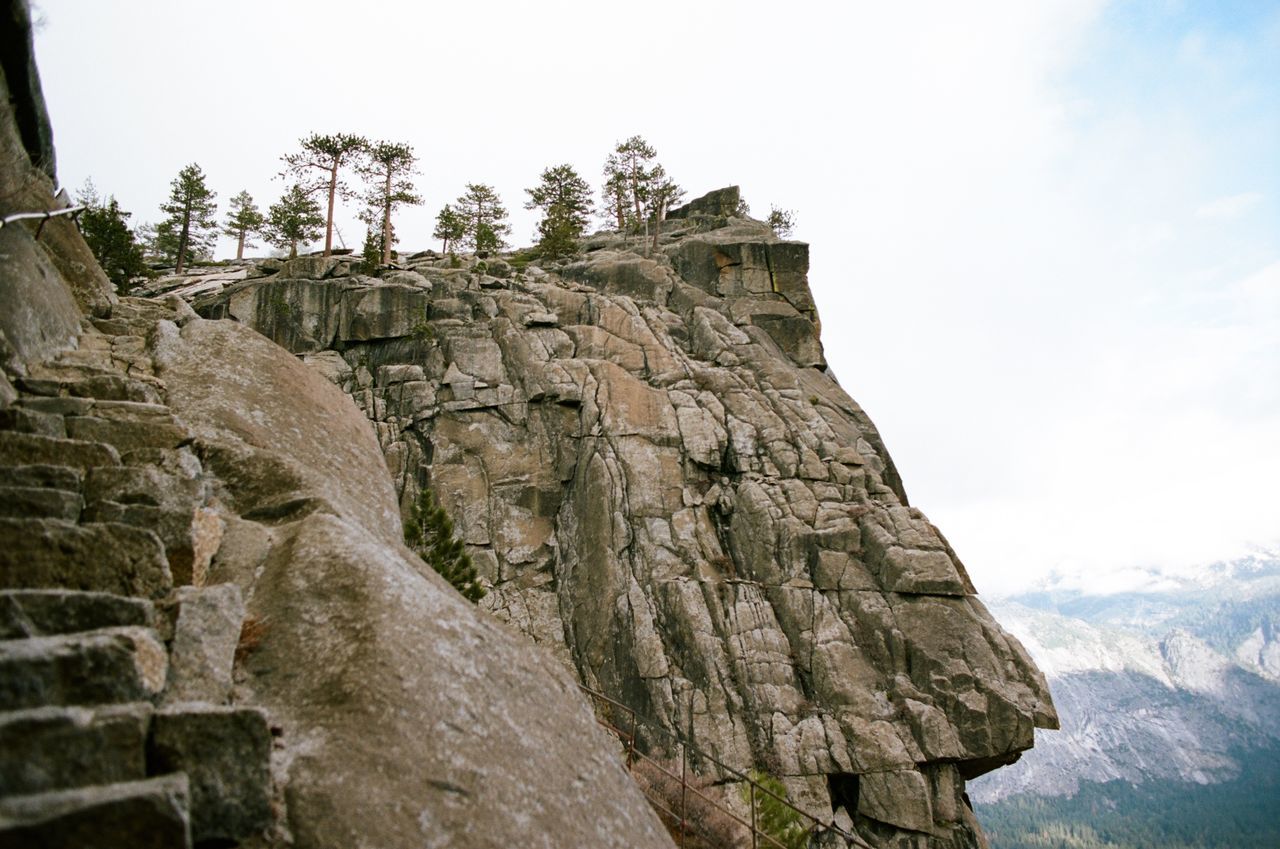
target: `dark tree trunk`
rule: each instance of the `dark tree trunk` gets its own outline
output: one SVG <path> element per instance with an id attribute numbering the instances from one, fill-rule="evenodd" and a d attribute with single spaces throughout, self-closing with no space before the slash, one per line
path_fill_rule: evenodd
<path id="1" fill-rule="evenodd" d="M 243 259 L 243 255 L 246 237 L 246 230 L 241 229 L 239 233 L 238 244 L 236 258 L 238 261 Z"/>
<path id="2" fill-rule="evenodd" d="M 339 162 L 335 159 L 331 171 L 331 177 L 329 186 L 325 245 L 323 255 L 326 257 L 331 256 L 332 248 L 332 239 L 336 189 L 337 183 Z"/>
<path id="3" fill-rule="evenodd" d="M 182 227 L 179 239 L 178 253 L 175 274 L 181 274 L 184 268 L 184 261 L 189 239 L 189 232 L 191 209 L 190 201 L 188 200 L 184 208 L 184 214 Z"/>
<path id="4" fill-rule="evenodd" d="M 383 241 L 382 262 L 385 266 L 391 262 L 391 184 L 392 178 L 391 169 L 388 165 L 386 176 L 383 216 Z"/>

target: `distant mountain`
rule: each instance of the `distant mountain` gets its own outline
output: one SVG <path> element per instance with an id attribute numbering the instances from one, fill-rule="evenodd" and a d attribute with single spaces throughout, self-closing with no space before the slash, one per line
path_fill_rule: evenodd
<path id="1" fill-rule="evenodd" d="M 1095 826 L 1110 818 L 1152 841 L 1148 845 L 1242 846 L 1240 840 L 1214 839 L 1174 829 L 1178 810 L 1193 804 L 1234 805 L 1274 810 L 1280 771 L 1274 766 L 1280 746 L 1280 556 L 1268 552 L 1174 577 L 1152 573 L 1148 590 L 1093 596 L 1079 589 L 1059 587 L 990 603 L 992 613 L 1021 640 L 1048 678 L 1063 725 L 1059 732 L 1037 732 L 1036 745 L 1020 762 L 971 783 L 969 792 L 991 834 L 993 848 L 1127 846 L 1116 827 L 1105 840 Z M 1280 845 L 1280 830 L 1272 842 L 1255 845 Z"/>

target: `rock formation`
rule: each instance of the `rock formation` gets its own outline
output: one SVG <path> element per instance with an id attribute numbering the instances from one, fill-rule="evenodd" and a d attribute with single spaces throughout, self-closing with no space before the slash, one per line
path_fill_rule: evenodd
<path id="1" fill-rule="evenodd" d="M 826 369 L 807 273 L 808 245 L 777 239 L 764 224 L 734 217 L 738 190 L 726 188 L 674 212 L 657 254 L 622 236 L 593 236 L 580 259 L 541 267 L 492 258 L 415 255 L 377 278 L 359 275 L 344 257 L 264 262 L 239 281 L 200 285 L 192 303 L 202 316 L 238 321 L 270 337 L 349 394 L 373 425 L 405 511 L 425 485 L 447 506 L 491 590 L 482 603 L 491 613 L 554 652 L 584 683 L 622 701 L 732 766 L 763 768 L 782 777 L 801 806 L 857 830 L 872 846 L 972 847 L 983 842 L 963 794 L 965 781 L 1010 761 L 1031 744 L 1033 727 L 1057 724 L 1044 681 L 1024 652 L 987 614 L 948 542 L 908 500 L 879 433 Z M 832 787 L 857 788 L 837 794 L 843 809 L 832 812 Z"/>
<path id="2" fill-rule="evenodd" d="M 728 764 L 777 774 L 799 804 L 879 847 L 974 847 L 985 843 L 964 797 L 964 781 L 1012 760 L 1056 720 L 1042 676 L 978 601 L 959 561 L 939 532 L 912 507 L 876 429 L 826 370 L 807 274 L 807 245 L 777 240 L 761 223 L 735 218 L 737 191 L 728 188 L 677 210 L 655 256 L 622 236 L 593 237 L 580 260 L 541 267 L 496 258 L 419 256 L 375 278 L 357 275 L 347 257 L 271 261 L 191 286 L 196 312 L 183 299 L 116 298 L 69 219 L 0 227 L 0 844 L 60 846 L 93 838 L 107 845 L 669 847 L 669 839 L 575 687 L 575 678 L 618 699 Z M 51 139 L 25 34 L 26 54 L 5 52 L 0 118 L 0 214 L 53 207 Z M 425 485 L 447 506 L 491 589 L 482 609 L 468 604 L 403 545 L 401 517 Z M 25 33 L 25 4 L 6 0 L 4 17 Z M 703 763 L 708 781 L 729 778 Z"/>
<path id="3" fill-rule="evenodd" d="M 199 319 L 184 302 L 116 298 L 69 218 L 59 216 L 40 227 L 12 222 L 0 231 L 0 845 L 31 847 L 293 846 L 298 847 L 666 847 L 671 843 L 564 667 L 466 602 L 404 546 L 396 496 L 372 428 L 347 395 L 247 326 Z M 0 215 L 55 208 L 50 139 L 31 55 L 25 3 L 7 0 L 0 98 Z M 9 42 L 16 33 L 28 52 L 16 66 Z M 6 82 L 20 65 L 20 86 Z"/>

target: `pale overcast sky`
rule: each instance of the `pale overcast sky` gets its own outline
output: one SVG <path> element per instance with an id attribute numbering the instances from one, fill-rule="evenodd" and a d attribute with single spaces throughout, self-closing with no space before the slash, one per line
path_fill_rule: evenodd
<path id="1" fill-rule="evenodd" d="M 799 237 L 812 243 L 811 280 L 834 373 L 879 425 L 914 501 L 945 531 L 984 593 L 1012 592 L 1055 573 L 1085 587 L 1106 588 L 1122 569 L 1178 569 L 1280 539 L 1280 3 L 1070 0 L 955 3 L 571 2 L 365 3 L 267 0 L 40 0 L 37 49 L 64 182 L 75 189 L 89 176 L 139 221 L 155 221 L 173 175 L 189 161 L 201 164 L 221 202 L 247 188 L 264 207 L 280 195 L 279 158 L 310 132 L 349 132 L 413 144 L 421 160 L 424 206 L 397 219 L 403 249 L 426 248 L 435 213 L 472 181 L 494 184 L 511 208 L 517 244 L 533 241 L 523 191 L 547 165 L 569 162 L 598 185 L 602 162 L 616 140 L 641 133 L 691 197 L 735 182 L 761 217 L 773 203 L 797 211 Z M 350 206 L 340 220 L 348 244 L 358 248 L 364 233 Z"/>

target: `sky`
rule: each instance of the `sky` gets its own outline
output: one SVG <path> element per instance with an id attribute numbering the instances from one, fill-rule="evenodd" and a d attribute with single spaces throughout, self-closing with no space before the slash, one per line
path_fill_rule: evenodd
<path id="1" fill-rule="evenodd" d="M 1138 570 L 1177 571 L 1280 543 L 1280 37 L 1280 1 L 1072 0 L 937 2 L 574 2 L 363 3 L 269 0 L 38 0 L 36 46 L 64 184 L 77 189 L 89 176 L 140 222 L 153 221 L 179 168 L 196 161 L 222 204 L 244 188 L 264 207 L 281 195 L 280 158 L 311 132 L 347 132 L 414 145 L 425 204 L 397 216 L 402 249 L 427 249 L 436 212 L 473 181 L 494 185 L 512 213 L 513 244 L 530 244 L 535 218 L 521 206 L 543 167 L 569 162 L 598 187 L 603 160 L 618 140 L 640 133 L 690 197 L 736 183 L 759 218 L 773 205 L 796 211 L 796 237 L 811 244 L 811 280 L 833 373 L 876 422 L 905 480 L 909 497 L 946 533 L 982 593 L 999 596 L 1050 581 L 1095 592 L 1132 588 L 1118 577 Z M 347 244 L 359 249 L 364 231 L 349 204 L 338 219 Z"/>

